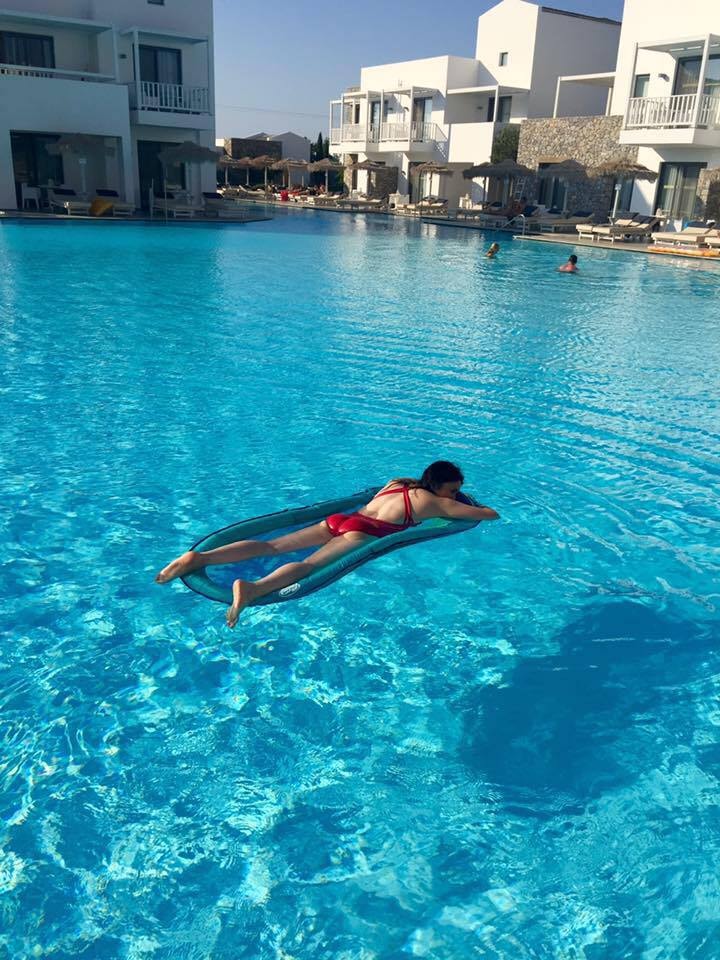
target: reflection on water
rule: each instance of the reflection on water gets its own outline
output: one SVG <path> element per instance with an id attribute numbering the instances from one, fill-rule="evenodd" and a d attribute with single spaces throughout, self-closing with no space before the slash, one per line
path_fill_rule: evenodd
<path id="1" fill-rule="evenodd" d="M 503 958 L 717 958 L 718 804 L 718 449 L 716 273 L 605 251 L 582 250 L 578 277 L 555 274 L 563 249 L 504 240 L 497 261 L 483 259 L 487 236 L 384 219 L 295 213 L 268 223 L 215 229 L 2 225 L 0 382 L 4 551 L 2 563 L 2 806 L 0 955 L 111 958 Z M 223 629 L 222 610 L 181 588 L 152 585 L 157 568 L 204 533 L 249 516 L 325 499 L 416 471 L 440 456 L 460 461 L 472 492 L 500 510 L 502 522 L 386 556 L 302 602 L 249 610 L 234 634 Z"/>

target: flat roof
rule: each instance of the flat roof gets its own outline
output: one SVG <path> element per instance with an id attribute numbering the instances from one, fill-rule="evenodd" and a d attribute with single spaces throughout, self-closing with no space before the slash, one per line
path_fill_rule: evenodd
<path id="1" fill-rule="evenodd" d="M 540 6 L 541 11 L 570 17 L 577 18 L 619 26 L 621 26 L 621 21 L 616 20 L 611 18 L 599 17 L 587 14 L 546 6 Z"/>
<path id="2" fill-rule="evenodd" d="M 642 49 L 672 53 L 676 52 L 683 53 L 697 51 L 701 54 L 705 43 L 708 39 L 712 48 L 720 45 L 720 37 L 712 34 L 705 34 L 698 36 L 686 37 L 665 41 L 651 41 L 638 43 L 638 49 Z"/>
<path id="3" fill-rule="evenodd" d="M 25 13 L 14 10 L 0 9 L 0 19 L 14 23 L 25 23 L 36 26 L 42 24 L 59 27 L 70 27 L 83 32 L 97 33 L 113 29 L 112 25 L 96 21 L 32 13 Z"/>
<path id="4" fill-rule="evenodd" d="M 149 36 L 158 40 L 181 41 L 192 43 L 196 43 L 209 42 L 209 37 L 205 36 L 196 36 L 164 30 L 157 30 L 149 28 L 134 26 L 121 31 L 123 35 L 130 35 L 136 32 L 145 36 Z"/>
<path id="5" fill-rule="evenodd" d="M 470 94 L 495 93 L 496 91 L 512 93 L 521 93 L 528 92 L 530 88 L 524 87 L 510 86 L 503 84 L 491 84 L 479 86 L 447 89 L 447 95 Z"/>
<path id="6" fill-rule="evenodd" d="M 603 73 L 558 76 L 558 82 L 582 82 L 590 85 L 605 86 L 613 86 L 616 78 L 615 70 L 611 72 Z"/>

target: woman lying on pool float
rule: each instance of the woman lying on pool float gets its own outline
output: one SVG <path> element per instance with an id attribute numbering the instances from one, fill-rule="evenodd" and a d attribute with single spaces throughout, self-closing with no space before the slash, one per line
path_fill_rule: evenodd
<path id="1" fill-rule="evenodd" d="M 489 507 L 468 505 L 457 501 L 456 497 L 464 481 L 463 474 L 457 466 L 447 461 L 436 461 L 425 470 L 420 479 L 398 478 L 387 483 L 362 510 L 349 514 L 334 514 L 318 523 L 269 541 L 257 540 L 240 541 L 205 552 L 187 551 L 157 574 L 156 583 L 165 583 L 205 566 L 235 563 L 261 556 L 281 555 L 314 546 L 321 548 L 303 561 L 287 563 L 261 579 L 253 582 L 236 579 L 233 585 L 233 602 L 226 614 L 228 626 L 234 627 L 242 610 L 255 599 L 294 583 L 371 538 L 381 538 L 407 529 L 425 520 L 437 517 L 480 521 L 498 519 L 498 514 Z"/>

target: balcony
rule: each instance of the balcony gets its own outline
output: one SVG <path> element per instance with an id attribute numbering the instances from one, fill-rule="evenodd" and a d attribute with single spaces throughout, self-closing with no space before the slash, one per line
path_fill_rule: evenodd
<path id="1" fill-rule="evenodd" d="M 437 124 L 430 122 L 387 121 L 373 126 L 367 126 L 359 123 L 347 124 L 331 129 L 330 136 L 331 144 L 335 151 L 340 153 L 371 152 L 405 152 L 411 155 L 421 155 L 439 153 L 442 157 L 447 158 L 447 138 L 443 130 Z"/>
<path id="2" fill-rule="evenodd" d="M 197 129 L 211 129 L 212 123 L 209 90 L 208 86 L 194 86 L 146 81 L 139 81 L 128 85 L 133 122 L 155 125 L 169 125 L 179 127 Z"/>
<path id="3" fill-rule="evenodd" d="M 131 109 L 135 109 L 179 113 L 209 114 L 209 88 L 205 86 L 193 86 L 145 81 L 141 80 L 139 84 L 130 84 L 130 101 Z"/>
<path id="4" fill-rule="evenodd" d="M 10 64 L 0 63 L 0 76 L 26 77 L 46 79 L 57 79 L 112 83 L 116 80 L 114 74 L 102 74 L 91 72 L 39 67 L 32 67 Z"/>
<path id="5" fill-rule="evenodd" d="M 720 96 L 706 93 L 696 94 L 684 94 L 662 97 L 638 97 L 629 99 L 623 128 L 620 135 L 620 142 L 624 144 L 654 145 L 689 145 L 712 146 L 720 145 L 720 139 L 717 132 L 720 128 Z"/>

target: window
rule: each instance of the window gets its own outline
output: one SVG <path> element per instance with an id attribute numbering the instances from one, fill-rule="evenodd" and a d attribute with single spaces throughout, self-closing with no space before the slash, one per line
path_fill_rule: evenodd
<path id="1" fill-rule="evenodd" d="M 567 194 L 567 186 L 565 182 L 559 178 L 553 177 L 551 178 L 544 178 L 540 180 L 538 202 L 550 209 L 564 210 L 566 206 Z M 539 163 L 540 170 L 547 167 L 549 163 Z"/>
<path id="2" fill-rule="evenodd" d="M 617 200 L 617 211 L 630 212 L 631 208 L 632 196 L 635 182 L 631 179 L 624 180 L 615 180 L 613 187 L 613 206 L 615 206 L 615 193 L 619 188 L 619 196 Z"/>
<path id="3" fill-rule="evenodd" d="M 182 84 L 181 51 L 177 49 L 139 45 L 140 78 L 142 81 L 180 85 Z"/>
<path id="4" fill-rule="evenodd" d="M 54 46 L 53 37 L 3 31 L 0 34 L 0 62 L 15 65 L 55 69 Z"/>
<path id="5" fill-rule="evenodd" d="M 490 96 L 488 99 L 487 116 L 487 122 L 493 122 L 495 115 L 495 105 L 496 101 L 494 96 Z"/>
<path id="6" fill-rule="evenodd" d="M 702 61 L 701 57 L 678 58 L 673 91 L 674 95 L 691 94 L 696 94 L 698 90 L 699 80 Z M 720 55 L 715 54 L 708 57 L 704 88 L 703 93 L 717 95 L 720 91 Z"/>
<path id="7" fill-rule="evenodd" d="M 498 100 L 497 122 L 506 123 L 510 121 L 511 114 L 512 100 L 512 96 L 500 96 Z"/>
<path id="8" fill-rule="evenodd" d="M 633 98 L 648 97 L 650 74 L 639 74 L 635 76 L 632 94 Z"/>
<path id="9" fill-rule="evenodd" d="M 499 66 L 506 66 L 508 63 L 508 52 L 501 52 L 499 55 Z"/>
<path id="10" fill-rule="evenodd" d="M 706 163 L 663 163 L 661 167 L 656 197 L 656 208 L 667 212 L 670 217 L 678 219 L 692 219 L 695 215 L 698 203 L 697 190 L 700 170 L 705 167 Z"/>

